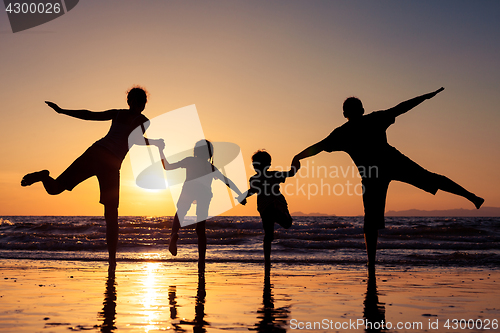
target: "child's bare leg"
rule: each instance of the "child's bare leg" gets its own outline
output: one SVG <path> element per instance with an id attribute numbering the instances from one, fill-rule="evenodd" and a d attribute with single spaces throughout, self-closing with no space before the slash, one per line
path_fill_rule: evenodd
<path id="1" fill-rule="evenodd" d="M 29 186 L 37 182 L 42 182 L 47 193 L 51 195 L 56 195 L 62 193 L 65 189 L 59 182 L 51 177 L 48 170 L 44 170 L 32 173 L 31 173 L 24 176 L 21 182 L 21 186 Z"/>
<path id="2" fill-rule="evenodd" d="M 261 214 L 264 231 L 264 238 L 263 245 L 265 265 L 265 275 L 269 275 L 271 267 L 271 244 L 274 238 L 274 218 L 272 214 L 264 214 L 264 217 Z"/>
<path id="3" fill-rule="evenodd" d="M 263 248 L 264 246 L 264 250 L 265 268 L 265 272 L 266 274 L 270 273 L 271 263 L 270 254 L 271 256 L 271 241 L 264 241 Z"/>
<path id="4" fill-rule="evenodd" d="M 169 251 L 172 255 L 176 256 L 177 254 L 177 246 L 178 234 L 180 227 L 180 223 L 178 213 L 176 213 L 172 226 L 171 234 L 169 244 Z"/>
<path id="5" fill-rule="evenodd" d="M 264 237 L 263 247 L 264 251 L 265 267 L 265 275 L 266 275 L 270 274 L 271 264 L 271 246 L 273 238 L 273 233 L 269 233 L 267 231 Z"/>
<path id="6" fill-rule="evenodd" d="M 206 251 L 207 244 L 206 231 L 206 221 L 202 221 L 197 223 L 196 227 L 196 231 L 198 239 L 198 247 L 199 259 L 198 264 L 199 270 L 204 269 L 205 265 Z"/>

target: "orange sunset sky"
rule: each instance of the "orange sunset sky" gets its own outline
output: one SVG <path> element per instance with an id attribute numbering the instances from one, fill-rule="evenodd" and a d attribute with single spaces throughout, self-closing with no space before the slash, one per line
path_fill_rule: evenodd
<path id="1" fill-rule="evenodd" d="M 150 119 L 172 110 L 195 104 L 207 139 L 237 143 L 241 149 L 248 177 L 253 174 L 249 159 L 255 150 L 265 148 L 273 156 L 273 165 L 287 167 L 296 153 L 327 136 L 334 128 L 344 123 L 341 108 L 344 98 L 354 95 L 362 100 L 367 111 L 386 109 L 410 98 L 444 87 L 444 92 L 398 118 L 388 131 L 389 143 L 427 169 L 447 176 L 486 199 L 485 206 L 500 207 L 500 111 L 500 1 L 258 1 L 82 0 L 74 9 L 57 19 L 26 31 L 12 33 L 4 7 L 0 4 L 0 124 L 0 215 L 102 215 L 97 180 L 93 178 L 56 197 L 47 195 L 39 183 L 25 189 L 19 185 L 22 175 L 47 168 L 56 177 L 94 142 L 106 134 L 110 123 L 85 121 L 58 114 L 45 105 L 44 100 L 56 102 L 63 108 L 102 110 L 126 107 L 126 90 L 136 84 L 144 86 L 151 95 L 144 114 Z M 136 187 L 129 156 L 122 166 L 120 215 L 173 215 L 176 209 L 168 190 L 152 192 Z M 386 210 L 474 208 L 466 199 L 441 192 L 434 196 L 405 184 L 393 182 L 389 190 Z M 359 215 L 363 213 L 361 197 L 356 195 L 306 195 L 299 193 L 287 196 L 291 212 Z M 334 166 L 348 170 L 354 166 L 347 154 L 323 153 L 305 161 L 310 166 Z M 255 197 L 245 207 L 237 206 L 225 215 L 257 215 Z M 329 177 L 323 180 L 331 185 L 360 182 L 350 171 L 347 177 Z M 306 189 L 322 180 L 317 177 L 305 177 L 305 168 L 297 177 Z"/>

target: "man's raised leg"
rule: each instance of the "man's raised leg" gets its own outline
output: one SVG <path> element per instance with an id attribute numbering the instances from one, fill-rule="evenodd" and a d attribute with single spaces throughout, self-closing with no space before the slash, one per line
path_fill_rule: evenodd
<path id="1" fill-rule="evenodd" d="M 437 185 L 439 189 L 447 192 L 461 196 L 467 199 L 473 203 L 478 210 L 484 202 L 484 199 L 475 195 L 474 193 L 470 192 L 461 186 L 445 176 L 436 174 L 436 179 Z"/>

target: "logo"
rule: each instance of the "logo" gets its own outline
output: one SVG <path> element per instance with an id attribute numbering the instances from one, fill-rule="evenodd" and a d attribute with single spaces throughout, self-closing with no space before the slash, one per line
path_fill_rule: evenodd
<path id="1" fill-rule="evenodd" d="M 5 7 L 13 33 L 29 29 L 55 19 L 65 14 L 75 7 L 78 4 L 79 0 L 34 0 L 28 1 L 4 0 Z"/>
<path id="2" fill-rule="evenodd" d="M 233 208 L 239 203 L 237 198 L 238 189 L 242 192 L 246 192 L 247 186 L 247 180 L 244 163 L 240 147 L 234 143 L 224 142 L 207 142 L 202 127 L 195 105 L 192 105 L 168 112 L 154 118 L 134 130 L 129 137 L 129 154 L 136 185 L 144 189 L 153 190 L 168 189 L 177 208 L 177 213 L 182 227 L 202 221 L 211 216 L 217 216 Z M 156 139 L 163 139 L 166 147 L 161 151 L 155 146 L 147 143 Z M 162 162 L 162 155 L 167 160 Z"/>

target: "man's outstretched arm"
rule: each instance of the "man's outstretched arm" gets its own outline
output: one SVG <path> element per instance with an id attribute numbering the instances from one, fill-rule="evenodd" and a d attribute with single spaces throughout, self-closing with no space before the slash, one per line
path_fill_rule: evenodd
<path id="1" fill-rule="evenodd" d="M 396 117 L 410 110 L 424 101 L 433 97 L 440 92 L 444 90 L 443 86 L 437 90 L 433 92 L 419 96 L 403 102 L 390 109 L 386 111 L 390 113 L 395 117 Z"/>
<path id="2" fill-rule="evenodd" d="M 324 151 L 324 140 L 321 141 L 305 149 L 294 157 L 291 165 L 295 165 L 299 161 L 302 159 L 313 156 L 323 151 Z M 298 165 L 300 166 L 300 162 Z"/>
<path id="3" fill-rule="evenodd" d="M 62 109 L 56 104 L 52 102 L 46 101 L 45 103 L 50 107 L 60 114 L 64 114 L 72 117 L 84 120 L 102 121 L 111 120 L 115 117 L 117 112 L 116 110 L 112 110 L 97 112 L 86 110 L 76 110 Z"/>

